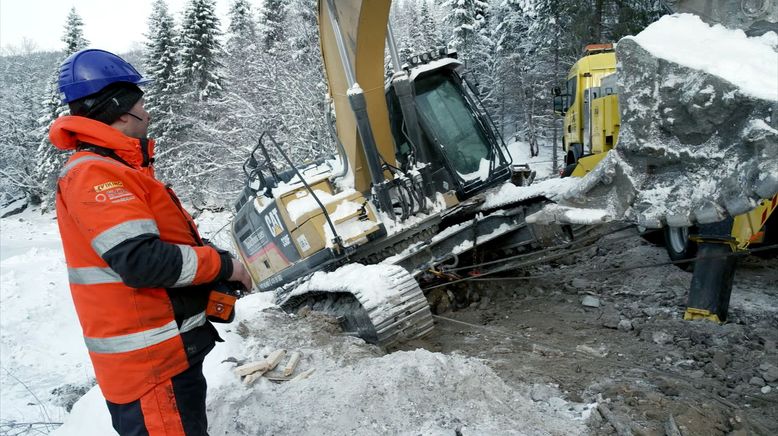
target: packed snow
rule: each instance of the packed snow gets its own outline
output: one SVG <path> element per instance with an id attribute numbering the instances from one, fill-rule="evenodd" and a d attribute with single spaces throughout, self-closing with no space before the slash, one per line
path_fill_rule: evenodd
<path id="1" fill-rule="evenodd" d="M 204 371 L 208 380 L 208 407 L 211 434 L 400 434 L 451 435 L 457 429 L 463 434 L 582 434 L 592 405 L 568 402 L 553 386 L 554 397 L 536 402 L 529 397 L 530 387 L 509 386 L 478 358 L 419 350 L 387 354 L 355 337 L 343 336 L 334 320 L 313 313 L 305 317 L 287 315 L 273 306 L 269 292 L 247 296 L 239 301 L 235 323 L 216 326 L 226 342 L 219 344 L 205 360 Z M 100 388 L 94 385 L 93 373 L 69 291 L 65 264 L 54 215 L 34 209 L 0 220 L 0 321 L 2 344 L 0 355 L 0 423 L 6 428 L 16 428 L 23 423 L 38 423 L 35 431 L 63 436 L 102 436 L 114 434 Z M 258 360 L 277 348 L 302 352 L 303 358 L 296 373 L 313 368 L 313 374 L 305 380 L 275 383 L 263 378 L 246 387 L 232 371 L 236 363 Z M 217 243 L 224 241 L 229 213 L 205 213 L 197 218 L 202 232 Z M 369 288 L 376 278 L 373 274 L 349 276 L 347 268 L 338 280 Z"/>
<path id="2" fill-rule="evenodd" d="M 694 14 L 678 14 L 663 17 L 632 38 L 653 55 L 683 65 L 719 76 L 739 87 L 742 91 L 759 98 L 778 101 L 778 34 L 770 31 L 759 37 L 748 37 L 741 29 L 729 29 L 720 25 L 708 25 Z"/>

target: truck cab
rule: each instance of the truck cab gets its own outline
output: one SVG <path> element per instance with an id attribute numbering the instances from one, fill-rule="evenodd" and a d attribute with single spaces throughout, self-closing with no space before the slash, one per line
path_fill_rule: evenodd
<path id="1" fill-rule="evenodd" d="M 575 164 L 582 157 L 589 154 L 605 152 L 614 146 L 618 132 L 618 109 L 617 92 L 615 85 L 616 58 L 613 44 L 592 44 L 585 47 L 585 55 L 572 66 L 566 80 L 564 89 L 555 89 L 554 108 L 556 113 L 564 116 L 562 147 L 565 153 L 565 164 L 569 166 Z M 611 97 L 605 100 L 599 100 L 603 97 Z"/>

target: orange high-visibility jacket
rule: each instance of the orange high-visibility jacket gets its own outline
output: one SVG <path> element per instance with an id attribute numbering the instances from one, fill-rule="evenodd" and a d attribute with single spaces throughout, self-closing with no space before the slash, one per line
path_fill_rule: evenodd
<path id="1" fill-rule="evenodd" d="M 61 150 L 77 150 L 60 171 L 56 201 L 57 216 L 67 265 L 72 296 L 99 385 L 107 401 L 121 404 L 134 401 L 155 386 L 200 361 L 220 338 L 206 318 L 205 310 L 212 282 L 229 278 L 232 273 L 231 259 L 227 253 L 203 244 L 191 217 L 182 207 L 172 191 L 154 177 L 152 167 L 154 141 L 127 137 L 112 127 L 84 117 L 66 116 L 56 120 L 49 132 L 52 143 Z"/>

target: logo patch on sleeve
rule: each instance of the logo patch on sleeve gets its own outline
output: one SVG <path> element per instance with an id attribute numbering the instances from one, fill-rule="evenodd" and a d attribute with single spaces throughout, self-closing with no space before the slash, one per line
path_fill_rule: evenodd
<path id="1" fill-rule="evenodd" d="M 124 186 L 122 181 L 109 181 L 104 183 L 96 185 L 94 187 L 95 192 L 101 192 L 114 188 L 121 188 Z"/>

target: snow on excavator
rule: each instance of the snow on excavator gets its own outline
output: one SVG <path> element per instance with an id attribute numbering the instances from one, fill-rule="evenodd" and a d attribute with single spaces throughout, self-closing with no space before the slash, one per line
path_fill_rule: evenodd
<path id="1" fill-rule="evenodd" d="M 495 207 L 484 201 L 506 184 L 528 185 L 534 176 L 527 165 L 513 165 L 504 143 L 478 97 L 462 75 L 462 65 L 453 52 L 440 48 L 414 57 L 401 67 L 388 22 L 391 0 L 322 0 L 319 4 L 320 40 L 326 75 L 335 110 L 341 165 L 326 163 L 296 166 L 273 139 L 264 133 L 244 166 L 249 183 L 237 203 L 232 232 L 239 252 L 260 291 L 274 291 L 277 304 L 292 313 L 306 306 L 338 317 L 345 331 L 387 348 L 426 334 L 434 327 L 430 307 L 417 281 L 446 280 L 445 266 L 462 266 L 491 253 L 524 253 L 569 241 L 573 230 L 563 225 L 528 225 L 523 218 L 549 201 L 539 195 Z M 385 34 L 395 71 L 390 83 L 386 84 L 384 70 Z M 284 157 L 287 169 L 276 168 L 270 154 Z M 347 264 L 351 265 L 323 277 L 315 272 L 331 272 Z"/>

